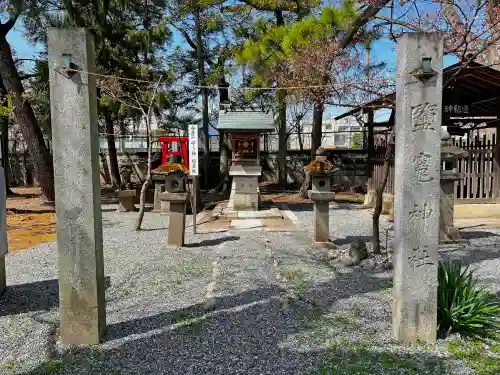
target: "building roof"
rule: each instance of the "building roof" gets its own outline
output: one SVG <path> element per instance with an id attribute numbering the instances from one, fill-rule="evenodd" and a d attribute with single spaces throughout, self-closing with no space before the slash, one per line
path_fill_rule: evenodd
<path id="1" fill-rule="evenodd" d="M 228 105 L 221 107 L 219 114 L 219 120 L 217 128 L 219 130 L 231 131 L 236 132 L 253 131 L 266 132 L 275 131 L 275 124 L 272 112 L 266 111 L 259 107 L 237 107 Z"/>
<path id="2" fill-rule="evenodd" d="M 466 67 L 458 63 L 443 69 L 443 81 L 446 85 L 443 89 L 443 101 L 442 105 L 445 112 L 446 107 L 460 105 L 467 105 L 470 116 L 500 116 L 500 71 L 494 69 L 477 63 L 471 63 Z M 375 110 L 383 108 L 390 108 L 394 109 L 396 92 L 392 92 L 377 99 L 359 106 L 335 118 L 337 120 L 353 115 L 363 110 Z M 443 119 L 443 125 L 448 125 L 456 121 L 456 117 L 444 114 Z M 500 121 L 490 120 L 487 125 L 494 126 Z M 461 116 L 468 116 L 464 114 Z"/>

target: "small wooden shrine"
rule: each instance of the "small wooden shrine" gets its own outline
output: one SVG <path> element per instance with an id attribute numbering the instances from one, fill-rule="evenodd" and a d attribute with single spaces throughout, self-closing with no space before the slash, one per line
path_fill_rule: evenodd
<path id="1" fill-rule="evenodd" d="M 261 133 L 275 131 L 274 118 L 270 111 L 257 106 L 235 106 L 230 104 L 228 100 L 224 101 L 221 99 L 218 128 L 219 132 L 226 132 L 230 134 L 232 149 L 232 164 L 230 168 L 230 174 L 233 178 L 230 200 L 228 204 L 229 209 L 241 211 L 258 211 L 260 200 L 258 182 L 262 169 L 260 163 L 260 137 Z"/>

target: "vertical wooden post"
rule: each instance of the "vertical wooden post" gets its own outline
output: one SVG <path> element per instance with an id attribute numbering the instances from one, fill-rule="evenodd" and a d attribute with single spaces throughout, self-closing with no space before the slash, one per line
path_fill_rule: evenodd
<path id="1" fill-rule="evenodd" d="M 365 197 L 364 206 L 372 206 L 374 202 L 375 193 L 375 189 L 373 176 L 374 162 L 373 157 L 374 159 L 374 111 L 371 107 L 370 109 L 363 111 L 368 114 L 367 125 L 368 129 L 367 142 L 368 165 L 367 166 L 368 170 L 367 193 Z"/>
<path id="2" fill-rule="evenodd" d="M 497 125 L 496 130 L 495 141 L 493 147 L 493 157 L 494 161 L 493 168 L 494 179 L 493 188 L 493 198 L 495 198 L 498 204 L 500 202 L 500 141 L 499 143 L 500 137 L 500 125 Z"/>

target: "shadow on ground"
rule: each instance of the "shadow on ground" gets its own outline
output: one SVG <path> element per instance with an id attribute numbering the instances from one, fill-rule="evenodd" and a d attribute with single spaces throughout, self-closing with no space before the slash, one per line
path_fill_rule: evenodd
<path id="1" fill-rule="evenodd" d="M 15 285 L 8 285 L 5 294 L 0 299 L 0 316 L 14 315 L 37 311 L 46 311 L 59 306 L 59 284 L 57 279 L 51 279 L 37 282 Z M 109 277 L 105 277 L 105 289 L 109 288 L 111 284 Z"/>
<path id="2" fill-rule="evenodd" d="M 494 237 L 498 237 L 499 235 L 495 233 L 487 231 L 461 231 L 460 234 L 464 239 L 477 239 Z"/>
<path id="3" fill-rule="evenodd" d="M 396 372 L 407 374 L 422 374 L 422 366 L 432 372 L 425 372 L 431 374 L 445 374 L 445 364 L 430 355 L 420 358 L 416 355 L 409 356 L 393 353 L 380 353 L 362 347 L 361 338 L 357 349 L 352 349 L 351 345 L 328 345 L 301 351 L 289 346 L 290 337 L 310 328 L 306 320 L 297 319 L 293 305 L 291 310 L 284 310 L 278 296 L 282 291 L 277 288 L 264 288 L 216 300 L 217 311 L 205 315 L 202 305 L 196 305 L 142 319 L 108 325 L 106 343 L 103 347 L 86 348 L 71 352 L 61 358 L 55 359 L 23 374 L 28 375 L 55 373 L 60 374 L 203 374 L 220 375 L 241 374 L 297 375 L 310 374 L 339 374 L 356 373 L 373 375 L 392 373 L 403 363 L 403 367 L 413 372 Z M 316 290 L 316 296 L 329 296 L 321 304 L 329 304 L 337 299 L 361 292 L 354 282 L 363 276 L 359 274 L 341 275 L 342 288 L 326 283 Z M 367 291 L 373 291 L 390 285 L 367 274 Z M 49 372 L 49 367 L 58 371 Z"/>
<path id="4" fill-rule="evenodd" d="M 203 240 L 199 242 L 185 244 L 184 246 L 189 248 L 194 247 L 203 247 L 214 246 L 219 245 L 226 242 L 236 241 L 240 239 L 240 237 L 234 236 L 228 236 L 226 237 L 222 237 L 220 238 Z"/>

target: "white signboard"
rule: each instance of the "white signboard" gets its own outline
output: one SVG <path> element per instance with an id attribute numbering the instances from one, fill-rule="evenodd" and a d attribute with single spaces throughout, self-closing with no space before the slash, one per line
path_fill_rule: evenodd
<path id="1" fill-rule="evenodd" d="M 188 125 L 189 145 L 189 172 L 191 176 L 199 176 L 198 155 L 198 125 Z"/>

